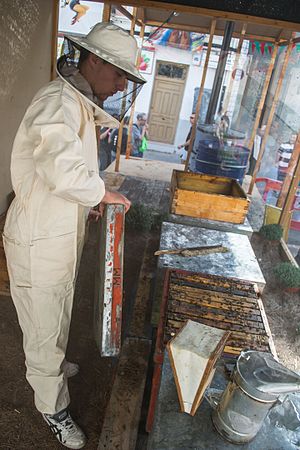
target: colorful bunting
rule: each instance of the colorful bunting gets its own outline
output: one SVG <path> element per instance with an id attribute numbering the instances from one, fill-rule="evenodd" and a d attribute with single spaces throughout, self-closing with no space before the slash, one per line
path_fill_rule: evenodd
<path id="1" fill-rule="evenodd" d="M 273 54 L 272 53 L 274 47 L 273 44 L 269 43 L 253 40 L 251 41 L 251 45 L 252 53 L 254 53 L 256 51 L 262 54 L 263 56 L 267 50 L 269 54 Z"/>

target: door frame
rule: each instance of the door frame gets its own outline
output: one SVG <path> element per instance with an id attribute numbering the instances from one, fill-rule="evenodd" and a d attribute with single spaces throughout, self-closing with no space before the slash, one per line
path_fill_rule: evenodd
<path id="1" fill-rule="evenodd" d="M 152 112 L 152 101 L 153 103 L 156 87 L 157 80 L 158 74 L 157 76 L 158 68 L 160 63 L 171 64 L 177 66 L 184 66 L 186 69 L 186 74 L 185 78 L 182 83 L 183 84 L 183 88 L 181 100 L 181 107 L 179 108 L 177 116 L 175 122 L 175 129 L 177 128 L 180 115 L 180 113 L 182 105 L 182 101 L 184 97 L 186 86 L 190 65 L 188 64 L 177 62 L 167 60 L 157 59 L 155 62 L 155 67 L 153 85 L 149 106 L 148 124 L 149 123 L 150 124 Z M 172 143 L 164 143 L 167 145 L 174 145 L 175 140 L 176 136 L 176 132 L 175 130 L 173 141 Z M 165 78 L 170 80 L 172 78 L 166 77 Z M 159 77 L 164 78 L 164 77 L 160 75 Z M 159 141 L 153 141 L 156 142 L 161 142 Z"/>

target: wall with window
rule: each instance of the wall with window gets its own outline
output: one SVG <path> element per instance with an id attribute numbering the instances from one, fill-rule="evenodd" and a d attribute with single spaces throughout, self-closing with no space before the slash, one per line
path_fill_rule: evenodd
<path id="1" fill-rule="evenodd" d="M 1 159 L 0 172 L 0 214 L 6 210 L 12 189 L 10 177 L 10 163 L 12 144 L 18 127 L 26 109 L 37 90 L 50 79 L 52 20 L 52 1 L 36 0 L 16 1 L 6 2 L 6 8 L 2 10 L 0 21 L 1 38 L 0 43 L 1 64 L 0 81 L 0 133 L 1 137 L 0 146 Z"/>

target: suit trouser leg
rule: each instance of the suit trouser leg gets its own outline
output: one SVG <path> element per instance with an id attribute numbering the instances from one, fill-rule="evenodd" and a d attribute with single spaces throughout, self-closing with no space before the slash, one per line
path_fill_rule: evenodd
<path id="1" fill-rule="evenodd" d="M 72 309 L 74 289 L 73 282 L 53 287 L 41 288 L 33 287 L 29 288 L 16 286 L 11 283 L 11 292 L 18 316 L 19 321 L 23 334 L 23 344 L 27 369 L 26 377 L 34 392 L 36 408 L 42 413 L 55 414 L 68 406 L 70 401 L 66 377 L 61 369 L 61 365 L 64 360 L 67 345 Z"/>

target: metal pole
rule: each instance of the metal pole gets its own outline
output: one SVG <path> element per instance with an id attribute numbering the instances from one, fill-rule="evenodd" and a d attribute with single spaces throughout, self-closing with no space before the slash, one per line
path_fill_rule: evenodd
<path id="1" fill-rule="evenodd" d="M 230 45 L 232 35 L 234 27 L 234 22 L 230 21 L 227 21 L 226 24 L 219 60 L 215 75 L 214 80 L 212 91 L 210 98 L 208 109 L 206 117 L 206 123 L 209 124 L 214 122 L 215 112 L 216 114 L 218 100 L 224 74 L 226 66 L 227 56 Z"/>

